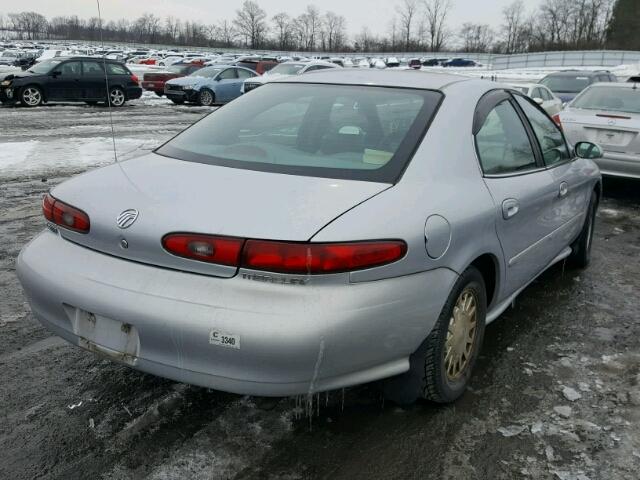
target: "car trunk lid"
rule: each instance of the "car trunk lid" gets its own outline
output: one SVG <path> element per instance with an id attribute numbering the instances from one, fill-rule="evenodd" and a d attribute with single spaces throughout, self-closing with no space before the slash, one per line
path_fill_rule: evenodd
<path id="1" fill-rule="evenodd" d="M 193 163 L 151 154 L 140 158 L 105 167 L 64 183 L 53 189 L 53 196 L 86 212 L 90 216 L 91 230 L 87 235 L 60 228 L 61 235 L 72 241 L 98 251 L 147 264 L 223 277 L 233 277 L 238 268 L 205 263 L 175 256 L 164 250 L 161 241 L 166 234 L 174 232 L 200 233 L 234 237 L 294 241 L 307 241 L 319 230 L 339 215 L 390 187 L 386 183 L 320 178 L 270 173 Z M 126 228 L 117 227 L 117 217 L 127 210 L 135 210 L 138 215 L 134 222 Z"/>
<path id="2" fill-rule="evenodd" d="M 613 112 L 572 109 L 562 114 L 562 123 L 566 133 L 571 138 L 577 138 L 599 144 L 606 151 L 636 155 L 640 154 L 640 115 L 623 112 Z"/>

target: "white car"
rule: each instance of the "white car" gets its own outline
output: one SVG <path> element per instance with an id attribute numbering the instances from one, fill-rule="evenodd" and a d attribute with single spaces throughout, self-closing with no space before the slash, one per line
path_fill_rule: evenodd
<path id="1" fill-rule="evenodd" d="M 338 65 L 330 62 L 319 60 L 314 60 L 310 61 L 294 61 L 282 63 L 276 66 L 271 70 L 261 76 L 249 78 L 244 82 L 242 89 L 242 93 L 246 93 L 274 80 L 290 76 L 300 75 L 309 72 L 333 68 L 342 68 Z"/>
<path id="2" fill-rule="evenodd" d="M 544 85 L 532 83 L 527 83 L 525 84 L 512 84 L 511 86 L 515 89 L 523 93 L 533 99 L 537 103 L 551 116 L 558 114 L 563 109 L 563 101 L 557 97 Z"/>

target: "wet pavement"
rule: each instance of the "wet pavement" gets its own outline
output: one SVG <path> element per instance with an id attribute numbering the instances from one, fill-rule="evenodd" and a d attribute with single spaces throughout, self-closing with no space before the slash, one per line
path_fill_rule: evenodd
<path id="1" fill-rule="evenodd" d="M 316 396 L 311 418 L 299 398 L 271 399 L 237 396 L 176 383 L 127 369 L 71 346 L 51 334 L 32 317 L 15 275 L 15 259 L 21 247 L 43 227 L 39 199 L 50 187 L 74 174 L 113 160 L 108 146 L 110 128 L 106 109 L 81 106 L 49 106 L 36 109 L 0 109 L 0 381 L 0 479 L 183 479 L 319 479 L 511 479 L 522 478 L 558 480 L 637 479 L 640 460 L 640 324 L 638 316 L 640 277 L 640 182 L 605 181 L 605 197 L 598 212 L 592 264 L 586 271 L 565 269 L 561 263 L 544 274 L 519 297 L 515 304 L 487 329 L 482 355 L 469 390 L 455 405 L 438 406 L 423 402 L 404 409 L 383 400 L 375 384 Z M 160 99 L 146 98 L 114 113 L 117 142 L 125 159 L 146 152 L 208 112 L 202 108 L 176 107 Z M 76 158 L 90 142 L 100 146 L 87 158 Z"/>

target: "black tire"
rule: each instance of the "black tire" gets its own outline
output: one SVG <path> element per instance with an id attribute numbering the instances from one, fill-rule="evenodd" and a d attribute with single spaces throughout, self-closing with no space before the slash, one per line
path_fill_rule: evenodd
<path id="1" fill-rule="evenodd" d="M 164 94 L 163 92 L 155 91 L 155 93 L 158 97 L 162 97 Z"/>
<path id="2" fill-rule="evenodd" d="M 20 94 L 20 100 L 21 104 L 27 107 L 36 107 L 42 105 L 44 98 L 42 90 L 38 86 L 34 85 L 27 85 L 21 89 Z"/>
<path id="3" fill-rule="evenodd" d="M 576 268 L 585 268 L 589 265 L 591 258 L 591 250 L 595 226 L 596 214 L 598 203 L 598 194 L 593 190 L 590 200 L 584 224 L 580 234 L 571 246 L 572 252 L 568 259 L 569 265 Z"/>
<path id="4" fill-rule="evenodd" d="M 410 368 L 408 372 L 385 381 L 383 389 L 386 397 L 399 404 L 410 404 L 419 399 L 423 399 L 438 403 L 451 403 L 462 395 L 466 389 L 482 345 L 485 330 L 487 301 L 485 282 L 480 272 L 474 267 L 469 267 L 457 280 L 432 331 L 416 351 L 410 356 Z M 447 336 L 454 314 L 454 310 L 460 299 L 469 294 L 473 295 L 476 313 L 475 330 L 468 358 L 454 379 L 447 373 L 446 360 L 446 348 Z"/>
<path id="5" fill-rule="evenodd" d="M 215 96 L 213 92 L 209 89 L 203 88 L 198 95 L 197 103 L 202 106 L 210 106 L 214 105 L 215 100 Z"/>
<path id="6" fill-rule="evenodd" d="M 179 105 L 180 105 L 184 104 L 184 100 L 178 99 L 172 99 L 174 98 L 170 99 L 174 104 Z"/>

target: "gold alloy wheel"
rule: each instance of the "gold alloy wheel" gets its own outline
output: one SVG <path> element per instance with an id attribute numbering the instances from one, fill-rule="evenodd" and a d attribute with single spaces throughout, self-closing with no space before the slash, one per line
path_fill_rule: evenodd
<path id="1" fill-rule="evenodd" d="M 475 293 L 469 288 L 465 288 L 459 296 L 453 310 L 453 313 L 449 321 L 445 344 L 445 357 L 444 361 L 447 376 L 450 381 L 456 381 L 461 377 L 473 354 L 477 329 L 477 299 Z"/>

